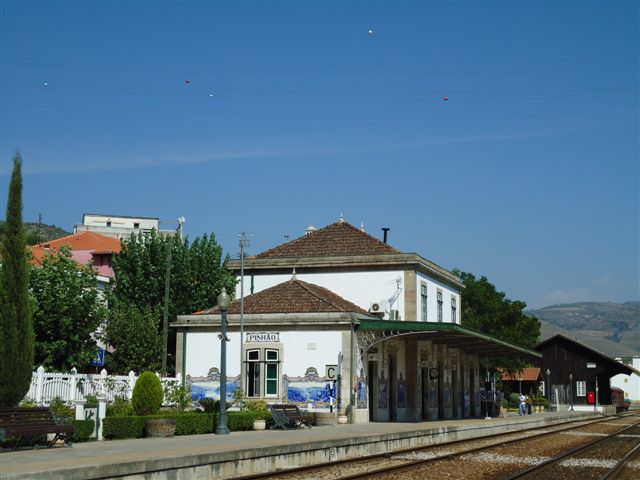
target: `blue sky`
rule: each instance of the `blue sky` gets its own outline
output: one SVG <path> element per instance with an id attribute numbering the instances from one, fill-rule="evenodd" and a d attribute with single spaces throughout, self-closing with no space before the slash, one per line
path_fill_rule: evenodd
<path id="1" fill-rule="evenodd" d="M 252 232 L 251 254 L 300 235 L 308 224 L 323 226 L 337 220 L 342 210 L 346 219 L 380 238 L 380 226 L 391 227 L 390 242 L 402 250 L 417 252 L 443 266 L 485 275 L 512 298 L 524 300 L 531 306 L 586 300 L 628 301 L 640 299 L 639 50 L 638 4 L 634 2 L 217 2 L 1 2 L 0 208 L 4 216 L 12 154 L 19 148 L 24 156 L 24 219 L 45 221 L 71 230 L 85 212 L 153 216 L 169 221 L 185 215 L 190 237 L 212 231 L 230 254 L 237 254 L 237 233 Z"/>

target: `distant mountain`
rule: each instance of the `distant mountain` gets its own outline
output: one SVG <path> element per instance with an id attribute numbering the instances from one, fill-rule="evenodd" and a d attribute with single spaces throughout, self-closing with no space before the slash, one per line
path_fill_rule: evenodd
<path id="1" fill-rule="evenodd" d="M 54 225 L 49 225 L 42 223 L 42 224 L 30 222 L 25 222 L 24 225 L 27 238 L 27 243 L 31 245 L 57 239 L 72 234 L 63 229 Z M 4 232 L 5 222 L 0 220 L 0 237 L 1 239 Z"/>
<path id="2" fill-rule="evenodd" d="M 611 302 L 582 302 L 578 303 L 553 305 L 534 310 L 528 310 L 527 314 L 536 316 L 541 322 L 541 340 L 559 333 L 574 339 L 610 356 L 627 356 L 640 354 L 640 301 L 633 301 L 620 304 Z"/>

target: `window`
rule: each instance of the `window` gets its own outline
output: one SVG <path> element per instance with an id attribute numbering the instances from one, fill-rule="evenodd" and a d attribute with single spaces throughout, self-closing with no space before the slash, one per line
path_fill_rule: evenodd
<path id="1" fill-rule="evenodd" d="M 456 298 L 452 296 L 451 299 L 451 311 L 452 323 L 457 323 L 457 302 Z"/>
<path id="2" fill-rule="evenodd" d="M 279 366 L 278 357 L 278 350 L 266 350 L 265 384 L 265 396 L 278 396 L 278 364 Z"/>
<path id="3" fill-rule="evenodd" d="M 577 381 L 576 384 L 576 394 L 578 397 L 582 397 L 586 396 L 586 382 L 584 381 Z"/>
<path id="4" fill-rule="evenodd" d="M 443 322 L 443 298 L 442 291 L 438 291 L 437 294 L 437 321 L 439 322 Z"/>
<path id="5" fill-rule="evenodd" d="M 539 383 L 539 389 L 540 395 L 545 396 L 545 383 L 546 382 L 542 381 L 540 382 Z"/>
<path id="6" fill-rule="evenodd" d="M 134 229 L 139 229 L 140 227 L 140 223 L 136 222 L 134 222 Z"/>
<path id="7" fill-rule="evenodd" d="M 106 226 L 109 227 L 113 226 L 112 225 L 112 223 L 110 220 L 106 222 Z"/>
<path id="8" fill-rule="evenodd" d="M 247 365 L 246 369 L 247 373 L 247 397 L 260 397 L 260 350 L 247 350 Z"/>
<path id="9" fill-rule="evenodd" d="M 422 284 L 424 285 L 421 285 L 421 320 L 425 322 L 429 321 L 428 320 L 427 311 L 427 285 Z"/>

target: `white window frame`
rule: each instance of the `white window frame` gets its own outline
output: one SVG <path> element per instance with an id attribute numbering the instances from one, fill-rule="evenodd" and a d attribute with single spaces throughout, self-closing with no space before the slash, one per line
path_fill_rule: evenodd
<path id="1" fill-rule="evenodd" d="M 457 301 L 455 296 L 451 296 L 451 309 L 452 323 L 457 323 Z"/>
<path id="2" fill-rule="evenodd" d="M 428 320 L 428 294 L 427 285 L 423 283 L 421 285 L 421 320 L 425 322 L 429 321 Z"/>
<path id="3" fill-rule="evenodd" d="M 246 392 L 247 397 L 252 398 L 261 398 L 260 392 L 261 380 L 260 382 L 261 372 L 261 367 L 260 369 L 261 361 L 261 353 L 260 349 L 253 348 L 246 350 L 246 373 L 245 384 L 247 385 Z M 256 376 L 254 370 L 254 377 L 252 378 L 249 377 L 249 368 L 250 364 L 254 364 L 257 368 L 257 374 Z M 254 390 L 254 394 L 252 395 L 249 394 L 250 390 L 249 387 L 251 381 Z M 257 360 L 250 358 L 252 353 L 257 353 Z M 256 396 L 255 388 L 257 384 L 258 391 Z M 257 375 L 257 381 L 255 380 Z"/>
<path id="4" fill-rule="evenodd" d="M 443 292 L 439 289 L 437 292 L 437 320 L 440 324 L 444 321 L 443 314 Z"/>
<path id="5" fill-rule="evenodd" d="M 273 398 L 277 398 L 279 395 L 279 374 L 280 366 L 279 361 L 280 357 L 280 353 L 278 349 L 265 349 L 265 357 L 264 380 L 264 397 Z M 276 374 L 275 378 L 268 377 L 268 368 L 270 364 L 274 364 L 276 369 Z M 276 386 L 275 393 L 268 394 L 268 383 L 275 381 Z M 269 359 L 269 353 L 276 353 L 276 360 Z"/>
<path id="6" fill-rule="evenodd" d="M 576 396 L 579 397 L 586 397 L 586 381 L 576 381 Z"/>

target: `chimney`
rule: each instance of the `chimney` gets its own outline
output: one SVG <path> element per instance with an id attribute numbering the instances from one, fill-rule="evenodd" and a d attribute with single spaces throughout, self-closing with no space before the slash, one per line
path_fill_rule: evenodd
<path id="1" fill-rule="evenodd" d="M 388 233 L 390 229 L 389 227 L 382 227 L 383 235 L 383 242 L 387 245 Z"/>
<path id="2" fill-rule="evenodd" d="M 309 225 L 305 231 L 305 236 L 310 234 L 318 230 L 317 229 L 314 225 Z"/>

